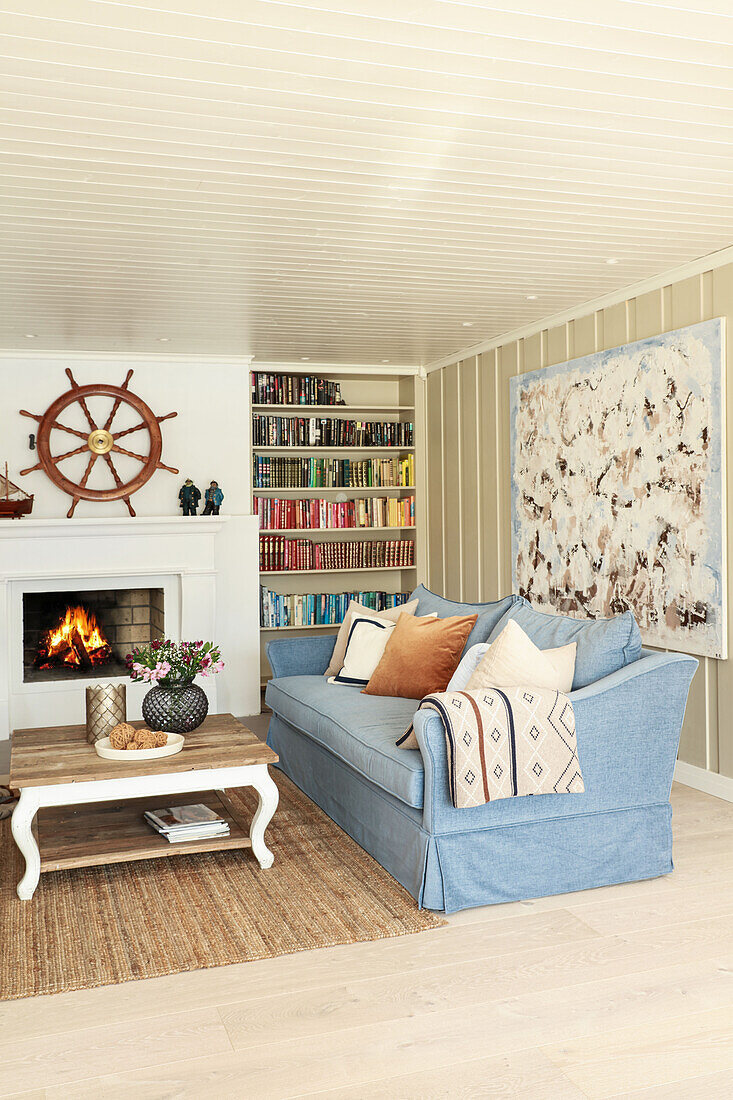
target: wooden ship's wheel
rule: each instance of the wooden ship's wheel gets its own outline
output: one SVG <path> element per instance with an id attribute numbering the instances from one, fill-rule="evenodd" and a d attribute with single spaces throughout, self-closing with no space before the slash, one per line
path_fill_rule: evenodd
<path id="1" fill-rule="evenodd" d="M 79 500 L 102 501 L 124 499 L 131 516 L 136 516 L 129 497 L 144 485 L 159 468 L 176 474 L 180 471 L 161 462 L 162 447 L 161 422 L 176 416 L 176 411 L 157 417 L 145 402 L 127 389 L 134 370 L 130 370 L 121 386 L 98 384 L 79 386 L 67 367 L 71 389 L 51 404 L 44 414 L 38 415 L 20 409 L 20 414 L 38 421 L 37 444 L 39 463 L 20 472 L 24 475 L 42 469 L 55 485 L 72 497 L 72 503 L 67 515 L 72 517 Z M 101 457 L 109 468 L 115 486 L 107 489 L 89 488 L 87 483 L 95 464 Z M 60 464 L 71 457 L 89 451 L 89 458 L 85 471 L 77 483 L 59 470 Z M 112 397 L 113 405 L 103 425 L 97 425 L 87 405 L 87 398 L 98 396 Z M 50 438 L 54 429 L 82 439 L 84 444 L 60 454 L 52 454 Z M 111 432 L 112 424 L 121 404 L 129 405 L 140 417 L 140 422 L 115 434 Z M 137 460 L 142 464 L 140 470 L 125 483 L 120 478 L 113 459 L 115 453 Z M 58 419 L 73 404 L 79 404 L 89 427 L 89 433 L 67 425 Z M 128 450 L 118 444 L 121 438 L 143 430 L 148 432 L 148 454 Z"/>

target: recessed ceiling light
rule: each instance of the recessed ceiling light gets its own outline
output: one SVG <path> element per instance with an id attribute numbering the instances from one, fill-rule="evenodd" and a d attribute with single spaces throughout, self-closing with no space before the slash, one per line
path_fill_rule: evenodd
<path id="1" fill-rule="evenodd" d="M 462 327 L 471 327 L 473 326 L 473 322 L 463 322 L 462 325 Z"/>
<path id="2" fill-rule="evenodd" d="M 36 334 L 26 333 L 25 336 L 26 339 L 32 339 L 36 338 Z"/>
<path id="3" fill-rule="evenodd" d="M 161 337 L 157 338 L 159 342 L 168 342 L 170 341 L 170 337 L 165 336 L 167 337 Z"/>
<path id="4" fill-rule="evenodd" d="M 311 357 L 307 356 L 302 356 L 300 357 L 302 361 L 309 361 Z"/>
<path id="5" fill-rule="evenodd" d="M 531 301 L 537 300 L 538 296 L 539 295 L 533 294 L 531 294 L 526 296 L 526 300 Z"/>
<path id="6" fill-rule="evenodd" d="M 391 361 L 388 359 L 382 359 L 381 362 L 384 363 L 388 363 Z"/>
<path id="7" fill-rule="evenodd" d="M 607 265 L 614 265 L 618 264 L 619 260 L 616 258 L 610 258 L 605 261 Z"/>

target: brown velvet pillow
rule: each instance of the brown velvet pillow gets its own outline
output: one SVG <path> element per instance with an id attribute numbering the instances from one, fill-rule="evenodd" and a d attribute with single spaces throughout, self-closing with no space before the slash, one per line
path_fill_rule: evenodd
<path id="1" fill-rule="evenodd" d="M 477 615 L 430 619 L 400 616 L 382 657 L 363 692 L 372 695 L 420 699 L 429 694 L 445 690 L 459 662 L 468 637 L 476 622 Z"/>

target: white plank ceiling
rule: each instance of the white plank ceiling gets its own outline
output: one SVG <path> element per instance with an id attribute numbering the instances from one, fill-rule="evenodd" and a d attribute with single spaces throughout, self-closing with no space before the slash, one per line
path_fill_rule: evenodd
<path id="1" fill-rule="evenodd" d="M 603 0 L 484 0 L 467 4 L 445 0 L 157 0 L 157 4 L 90 0 L 0 0 L 1 295 L 0 348 L 255 355 L 261 359 L 420 364 L 733 243 L 733 9 L 729 0 Z"/>

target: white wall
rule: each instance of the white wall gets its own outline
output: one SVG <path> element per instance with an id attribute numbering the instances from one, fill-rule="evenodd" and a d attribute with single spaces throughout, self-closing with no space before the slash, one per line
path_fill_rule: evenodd
<path id="1" fill-rule="evenodd" d="M 120 385 L 130 367 L 135 370 L 129 388 L 146 402 L 157 416 L 177 410 L 178 416 L 162 424 L 163 446 L 162 462 L 180 469 L 180 476 L 159 470 L 131 500 L 139 516 L 180 515 L 177 497 L 184 476 L 191 476 L 202 491 L 215 478 L 226 495 L 222 511 L 236 516 L 249 513 L 249 365 L 247 359 L 231 362 L 202 359 L 196 362 L 158 358 L 136 360 L 101 356 L 97 357 L 0 358 L 0 465 L 8 460 L 11 479 L 35 495 L 34 516 L 38 518 L 64 518 L 71 500 L 40 471 L 18 479 L 18 471 L 37 463 L 37 452 L 29 450 L 28 435 L 36 430 L 35 422 L 19 415 L 20 408 L 39 414 L 70 387 L 64 369 L 70 366 L 78 385 L 99 382 Z M 126 505 L 121 501 L 98 503 L 80 501 L 75 513 L 77 518 L 127 515 Z M 99 460 L 90 484 L 94 487 L 112 487 L 111 474 Z M 115 455 L 121 477 L 140 469 L 140 463 Z M 84 455 L 67 460 L 62 469 L 81 475 L 86 465 Z M 62 417 L 71 427 L 86 427 L 77 405 Z M 120 441 L 134 452 L 147 435 L 143 431 Z M 56 432 L 59 446 L 69 450 L 82 440 Z"/>
<path id="2" fill-rule="evenodd" d="M 70 386 L 64 368 L 70 367 L 79 386 L 95 382 L 120 385 L 131 367 L 134 371 L 129 388 L 149 405 L 157 416 L 177 410 L 178 416 L 161 424 L 163 439 L 162 461 L 181 470 L 178 475 L 159 470 L 131 500 L 138 517 L 180 516 L 177 495 L 184 476 L 191 476 L 202 491 L 215 478 L 226 494 L 222 512 L 238 517 L 250 514 L 249 466 L 250 460 L 249 363 L 246 358 L 236 361 L 203 358 L 195 361 L 157 357 L 136 360 L 120 356 L 0 356 L 0 465 L 7 460 L 11 479 L 35 496 L 33 518 L 65 518 L 71 500 L 40 471 L 20 478 L 18 472 L 37 463 L 37 452 L 29 450 L 28 435 L 37 430 L 35 422 L 18 414 L 21 408 L 40 414 Z M 247 707 L 237 713 L 254 713 L 259 709 L 258 616 L 256 597 L 249 600 L 248 622 L 229 624 L 220 592 L 216 611 L 217 635 L 227 658 L 244 668 L 235 692 L 230 691 L 222 676 L 220 709 L 242 706 L 242 692 L 246 693 Z M 257 533 L 250 520 L 227 523 L 219 569 L 243 583 L 236 563 L 256 590 Z M 128 512 L 122 500 L 103 503 L 79 502 L 75 518 L 126 517 Z M 67 461 L 64 468 L 70 476 L 83 473 L 87 459 L 82 455 Z M 85 428 L 83 416 L 77 406 L 62 417 L 71 427 Z M 141 468 L 139 463 L 121 457 L 118 468 L 123 479 Z M 148 438 L 144 431 L 121 440 L 133 452 Z M 71 435 L 59 435 L 55 445 L 70 450 L 83 441 Z M 0 775 L 7 770 L 8 742 L 0 742 Z M 98 462 L 100 481 L 92 487 L 112 486 L 103 464 Z M 138 422 L 130 416 L 125 423 L 122 415 L 113 427 Z M 0 574 L 2 570 L 3 543 L 0 538 Z M 0 519 L 3 524 L 25 522 Z M 7 623 L 0 621 L 0 629 L 7 630 Z"/>

